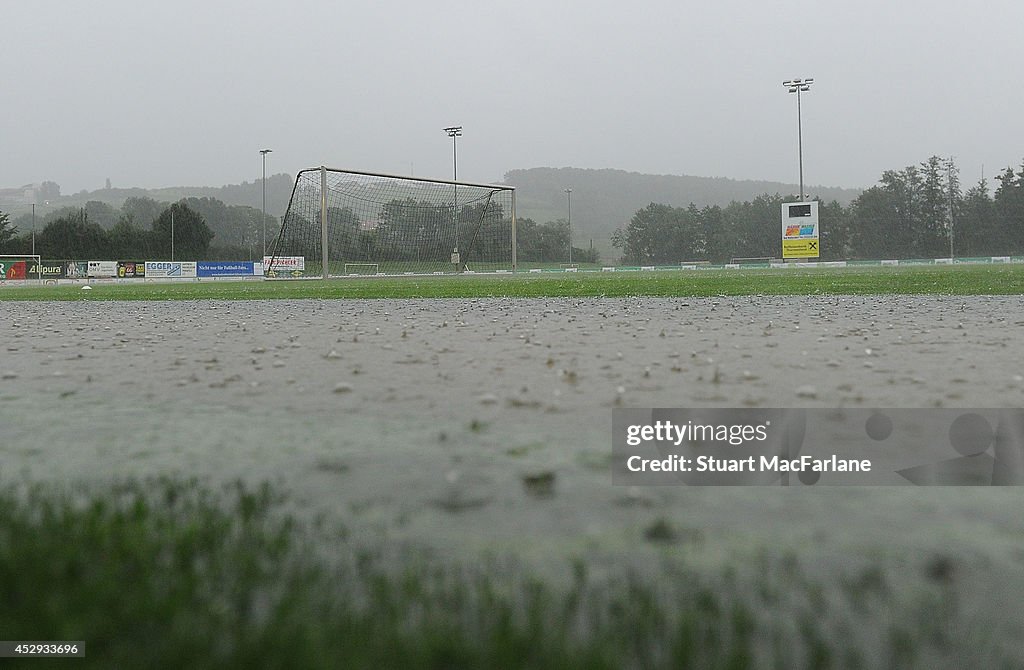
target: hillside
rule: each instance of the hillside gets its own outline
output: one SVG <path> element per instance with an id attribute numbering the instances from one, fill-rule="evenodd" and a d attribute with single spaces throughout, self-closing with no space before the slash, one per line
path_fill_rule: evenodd
<path id="1" fill-rule="evenodd" d="M 87 202 L 94 201 L 102 202 L 119 209 L 128 198 L 151 198 L 160 202 L 172 202 L 185 198 L 211 198 L 219 200 L 227 205 L 249 206 L 258 209 L 262 207 L 263 190 L 261 181 L 257 181 L 214 187 L 197 186 L 168 187 L 155 189 L 127 188 L 100 189 L 92 191 L 81 191 L 75 194 L 62 196 L 53 202 L 51 211 L 66 207 L 83 207 Z M 266 209 L 268 216 L 279 217 L 285 213 L 294 183 L 294 176 L 286 174 L 267 176 L 266 187 Z"/>
<path id="2" fill-rule="evenodd" d="M 618 252 L 611 247 L 611 232 L 629 221 L 636 211 L 652 203 L 682 206 L 728 205 L 732 201 L 749 201 L 763 194 L 792 194 L 799 190 L 797 185 L 772 182 L 675 175 L 652 175 L 611 169 L 551 168 L 540 167 L 507 171 L 504 182 L 517 187 L 517 216 L 541 223 L 567 218 L 567 188 L 572 188 L 572 220 L 574 246 L 584 248 L 592 243 L 606 260 L 617 257 Z M 52 212 L 67 206 L 81 207 L 90 201 L 100 201 L 119 209 L 128 197 L 148 197 L 165 203 L 187 197 L 214 198 L 228 205 L 241 205 L 260 208 L 262 203 L 262 183 L 255 181 L 217 187 L 172 187 L 149 190 L 134 188 L 85 191 L 59 198 L 48 210 Z M 266 203 L 268 216 L 280 217 L 286 210 L 294 181 L 292 175 L 278 174 L 267 178 Z M 859 195 L 859 190 L 808 186 L 810 196 L 847 204 Z M 25 214 L 30 210 L 26 207 L 12 209 L 12 214 Z"/>
<path id="3" fill-rule="evenodd" d="M 800 190 L 798 185 L 775 182 L 672 175 L 652 175 L 611 169 L 547 168 L 533 168 L 508 171 L 504 182 L 517 188 L 517 216 L 543 222 L 567 218 L 567 188 L 572 188 L 572 217 L 574 246 L 586 248 L 591 241 L 606 259 L 614 255 L 610 242 L 612 231 L 628 222 L 636 211 L 651 203 L 685 206 L 727 205 L 731 202 L 751 200 L 762 194 L 795 194 Z M 808 195 L 828 201 L 836 200 L 845 206 L 859 195 L 859 190 L 804 185 Z"/>

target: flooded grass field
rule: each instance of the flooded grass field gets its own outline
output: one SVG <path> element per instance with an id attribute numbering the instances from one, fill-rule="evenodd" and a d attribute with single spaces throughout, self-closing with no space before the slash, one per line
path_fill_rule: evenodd
<path id="1" fill-rule="evenodd" d="M 0 543 L 6 639 L 84 640 L 91 666 L 126 665 L 138 657 L 157 667 L 303 666 L 308 667 L 952 667 L 1018 667 L 1024 626 L 1016 605 L 1024 595 L 1021 498 L 1018 488 L 939 488 L 625 487 L 611 485 L 611 410 L 617 407 L 1018 407 L 1024 400 L 1020 296 L 763 296 L 750 297 L 591 297 L 5 302 L 0 365 Z"/>

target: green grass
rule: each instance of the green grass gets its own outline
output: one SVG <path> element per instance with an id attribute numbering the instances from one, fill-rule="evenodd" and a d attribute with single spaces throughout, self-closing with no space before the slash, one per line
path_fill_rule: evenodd
<path id="1" fill-rule="evenodd" d="M 0 492 L 0 630 L 6 640 L 80 640 L 86 643 L 86 658 L 68 662 L 78 668 L 564 668 L 933 667 L 937 658 L 959 668 L 977 665 L 974 655 L 997 661 L 1002 652 L 970 648 L 970 631 L 958 618 L 952 588 L 941 579 L 918 591 L 918 599 L 900 599 L 894 580 L 877 565 L 838 579 L 839 588 L 809 579 L 794 557 L 761 558 L 744 579 L 728 568 L 720 575 L 701 575 L 685 567 L 679 546 L 663 548 L 672 566 L 654 583 L 627 570 L 596 583 L 582 559 L 570 565 L 563 584 L 543 580 L 519 565 L 490 561 L 455 564 L 406 553 L 399 557 L 355 543 L 343 529 L 304 528 L 280 512 L 281 497 L 267 485 L 253 491 L 238 483 L 217 493 L 190 481 L 162 479 L 119 483 L 101 493 L 33 485 Z M 20 668 L 54 667 L 54 662 L 25 659 Z"/>
<path id="2" fill-rule="evenodd" d="M 82 291 L 80 286 L 38 286 L 0 288 L 0 300 L 99 300 L 306 299 L 533 297 L 618 297 L 639 296 L 690 297 L 736 295 L 862 295 L 875 294 L 1016 295 L 1024 293 L 1024 265 L 1016 264 L 946 266 L 679 271 L 448 276 L 408 277 L 351 277 L 332 280 L 96 284 L 91 291 Z"/>

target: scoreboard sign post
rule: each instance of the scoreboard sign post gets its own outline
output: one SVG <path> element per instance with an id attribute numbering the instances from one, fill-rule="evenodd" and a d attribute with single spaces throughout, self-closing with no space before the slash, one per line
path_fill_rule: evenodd
<path id="1" fill-rule="evenodd" d="M 782 203 L 782 259 L 801 258 L 818 258 L 820 250 L 818 208 L 818 201 Z"/>

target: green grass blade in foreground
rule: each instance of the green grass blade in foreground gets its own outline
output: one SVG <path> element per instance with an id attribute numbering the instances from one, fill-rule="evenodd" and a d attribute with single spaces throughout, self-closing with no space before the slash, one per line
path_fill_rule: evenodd
<path id="1" fill-rule="evenodd" d="M 583 559 L 576 560 L 566 583 L 547 582 L 520 565 L 468 562 L 460 566 L 410 554 L 388 557 L 382 548 L 357 545 L 346 532 L 312 534 L 280 513 L 280 498 L 268 485 L 254 490 L 239 484 L 216 493 L 189 482 L 162 479 L 116 484 L 105 492 L 69 491 L 38 485 L 0 491 L 0 629 L 7 640 L 83 640 L 87 658 L 73 660 L 74 667 L 221 668 L 475 668 L 936 667 L 1016 667 L 1001 648 L 978 644 L 962 617 L 975 615 L 944 606 L 956 587 L 924 579 L 906 600 L 882 567 L 872 565 L 819 582 L 807 577 L 795 557 L 763 557 L 741 578 L 734 565 L 723 565 L 724 575 L 699 573 L 685 565 L 686 547 L 666 544 L 663 556 L 673 567 L 653 582 L 627 571 L 595 583 Z M 27 660 L 21 667 L 40 667 L 37 660 Z"/>
<path id="2" fill-rule="evenodd" d="M 133 300 L 443 298 L 516 297 L 700 297 L 752 295 L 870 295 L 874 294 L 999 295 L 1024 295 L 1024 264 L 950 266 L 678 271 L 449 276 L 353 277 L 325 280 L 95 284 L 88 292 L 77 286 L 44 286 L 0 287 L 0 300 Z"/>

